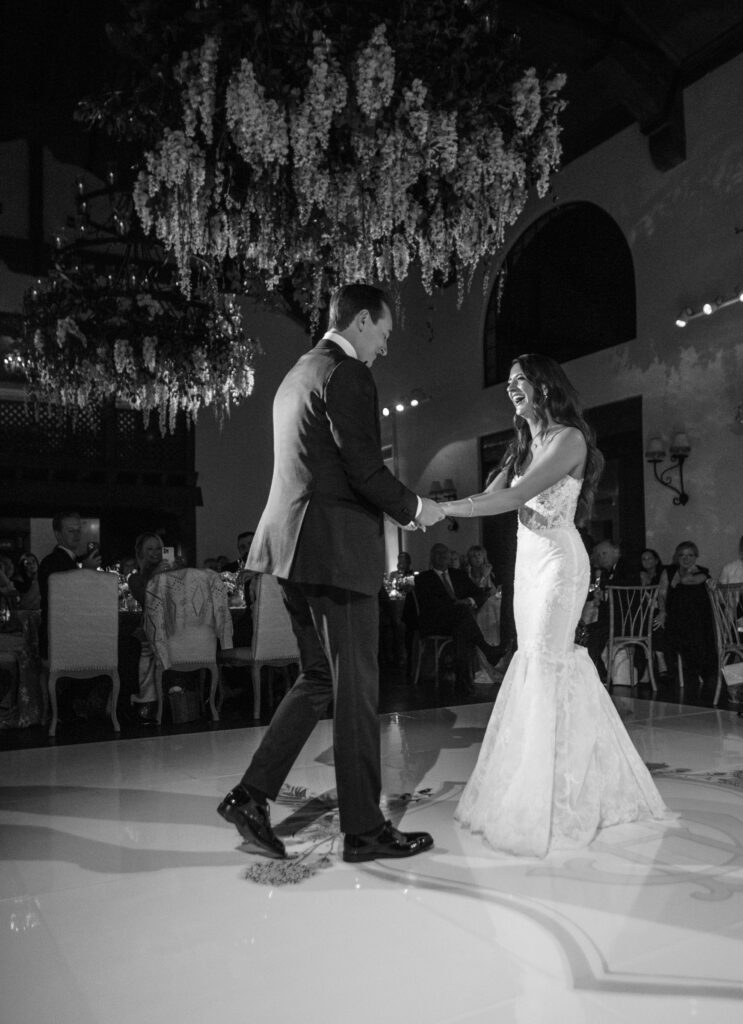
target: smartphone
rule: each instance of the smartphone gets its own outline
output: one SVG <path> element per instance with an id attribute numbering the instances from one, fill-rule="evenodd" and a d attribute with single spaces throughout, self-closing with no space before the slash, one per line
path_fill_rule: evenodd
<path id="1" fill-rule="evenodd" d="M 174 547 L 170 546 L 163 546 L 163 561 L 170 562 L 168 563 L 173 564 L 175 557 L 175 552 Z"/>

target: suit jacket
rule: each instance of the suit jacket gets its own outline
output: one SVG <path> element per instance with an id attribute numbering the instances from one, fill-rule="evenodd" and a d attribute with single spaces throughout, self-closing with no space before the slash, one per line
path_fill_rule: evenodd
<path id="1" fill-rule="evenodd" d="M 270 494 L 250 549 L 247 568 L 293 581 L 343 588 L 371 596 L 378 594 L 384 571 L 383 512 L 404 526 L 416 516 L 417 496 L 390 473 L 382 459 L 376 388 L 369 368 L 326 337 L 299 359 L 278 388 L 273 407 L 274 465 Z"/>
<path id="2" fill-rule="evenodd" d="M 41 655 L 46 657 L 48 650 L 48 585 L 49 577 L 52 573 L 69 571 L 77 568 L 77 562 L 62 548 L 58 546 L 40 561 L 38 575 L 40 598 L 39 647 Z"/>
<path id="3" fill-rule="evenodd" d="M 456 601 L 450 596 L 437 572 L 431 569 L 415 575 L 415 587 L 419 609 L 419 626 L 424 633 L 435 631 L 437 621 L 442 613 L 450 610 Z M 479 609 L 487 599 L 488 593 L 473 582 L 465 571 L 449 568 L 449 575 L 456 598 L 461 599 L 472 598 Z"/>

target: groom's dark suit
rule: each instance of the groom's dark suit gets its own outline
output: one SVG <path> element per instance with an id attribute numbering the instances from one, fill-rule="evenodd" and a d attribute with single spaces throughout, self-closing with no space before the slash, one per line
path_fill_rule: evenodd
<path id="1" fill-rule="evenodd" d="M 379 807 L 381 786 L 378 718 L 378 594 L 384 570 L 383 512 L 405 526 L 416 516 L 418 497 L 389 472 L 382 461 L 376 390 L 370 369 L 326 337 L 299 359 L 280 385 L 274 403 L 274 470 L 270 494 L 251 547 L 247 567 L 279 577 L 300 649 L 301 673 L 277 711 L 242 781 L 274 800 L 288 772 L 319 718 L 334 699 L 334 752 L 341 830 L 349 835 L 369 832 L 385 822 Z"/>

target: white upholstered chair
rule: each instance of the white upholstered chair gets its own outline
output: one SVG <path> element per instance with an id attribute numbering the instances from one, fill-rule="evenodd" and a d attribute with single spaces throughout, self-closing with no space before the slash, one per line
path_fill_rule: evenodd
<path id="1" fill-rule="evenodd" d="M 57 680 L 61 677 L 85 679 L 106 675 L 113 679 L 109 710 L 114 730 L 120 732 L 116 709 L 120 686 L 118 667 L 118 580 L 117 574 L 85 570 L 73 570 L 67 572 L 53 573 L 49 578 L 48 613 L 49 654 L 46 666 L 51 712 L 49 736 L 55 736 L 58 719 L 57 698 Z"/>
<path id="2" fill-rule="evenodd" d="M 253 608 L 253 626 L 252 643 L 250 647 L 241 647 L 220 651 L 219 657 L 220 675 L 220 703 L 222 691 L 221 671 L 225 667 L 250 667 L 253 687 L 253 718 L 259 720 L 261 704 L 261 670 L 263 666 L 284 667 L 299 663 L 299 650 L 291 625 L 289 614 L 284 604 L 281 588 L 276 578 L 269 575 L 261 575 L 256 582 L 256 596 Z"/>
<path id="3" fill-rule="evenodd" d="M 145 601 L 144 632 L 154 649 L 156 658 L 155 681 L 158 702 L 157 721 L 161 723 L 163 704 L 162 680 L 164 671 L 194 672 L 198 670 L 202 679 L 204 670 L 210 673 L 209 703 L 213 720 L 220 720 L 215 698 L 218 682 L 217 651 L 218 640 L 224 648 L 232 646 L 232 627 L 226 586 L 216 573 L 194 569 L 184 569 L 155 575 L 149 582 Z"/>

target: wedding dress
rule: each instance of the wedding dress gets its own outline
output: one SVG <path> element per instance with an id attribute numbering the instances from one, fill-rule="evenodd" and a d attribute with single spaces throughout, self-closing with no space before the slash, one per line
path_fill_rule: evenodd
<path id="1" fill-rule="evenodd" d="M 668 812 L 644 764 L 631 741 L 586 649 L 574 644 L 575 631 L 587 593 L 589 578 L 589 559 L 573 520 L 582 482 L 567 476 L 524 504 L 519 514 L 514 610 L 519 645 L 501 685 L 476 766 L 454 814 L 459 823 L 484 837 L 494 848 L 516 854 L 542 857 L 552 850 L 578 848 L 589 844 L 600 828 L 635 820 L 667 818 Z"/>

